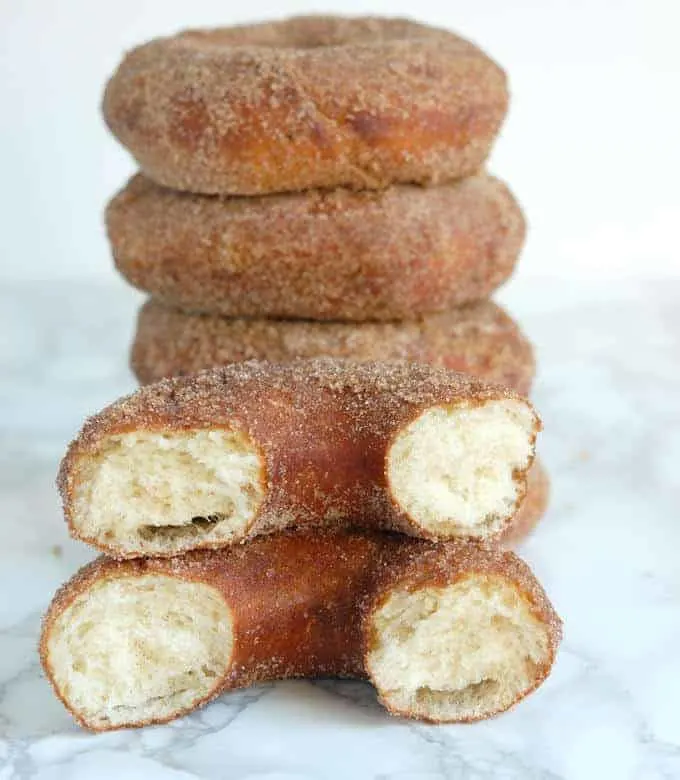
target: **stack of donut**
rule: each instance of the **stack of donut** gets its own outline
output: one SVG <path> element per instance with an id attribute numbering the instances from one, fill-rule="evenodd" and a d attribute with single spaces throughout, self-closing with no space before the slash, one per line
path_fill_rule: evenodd
<path id="1" fill-rule="evenodd" d="M 107 87 L 103 110 L 110 128 L 142 168 L 108 206 L 107 224 L 116 263 L 126 279 L 152 296 L 141 310 L 131 363 L 143 387 L 88 420 L 62 461 L 58 482 L 70 533 L 105 554 L 59 589 L 45 617 L 40 649 L 44 669 L 57 694 L 80 724 L 98 730 L 161 723 L 190 711 L 227 690 L 270 679 L 325 676 L 369 679 L 390 713 L 435 722 L 464 722 L 498 715 L 538 687 L 550 672 L 561 635 L 561 622 L 529 568 L 507 548 L 522 539 L 542 516 L 547 498 L 547 478 L 535 461 L 535 442 L 541 423 L 526 396 L 533 377 L 532 349 L 517 327 L 488 297 L 512 273 L 525 233 L 522 213 L 506 186 L 481 169 L 508 107 L 504 73 L 475 46 L 450 33 L 403 20 L 312 17 L 243 27 L 187 32 L 141 46 L 126 57 Z"/>
<path id="2" fill-rule="evenodd" d="M 417 360 L 469 372 L 528 392 L 534 369 L 531 345 L 506 313 L 487 298 L 511 275 L 525 236 L 524 214 L 506 185 L 484 171 L 484 164 L 508 108 L 505 72 L 475 46 L 450 32 L 399 19 L 308 17 L 248 26 L 187 32 L 147 43 L 128 54 L 107 86 L 103 113 L 112 132 L 136 159 L 141 170 L 110 203 L 105 217 L 116 266 L 129 282 L 152 296 L 140 313 L 131 366 L 142 383 L 248 358 L 282 361 L 303 357 L 331 356 L 363 360 Z"/>

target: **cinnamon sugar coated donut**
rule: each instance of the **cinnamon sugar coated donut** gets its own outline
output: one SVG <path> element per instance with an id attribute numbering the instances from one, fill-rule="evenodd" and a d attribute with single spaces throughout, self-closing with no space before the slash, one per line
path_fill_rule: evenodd
<path id="1" fill-rule="evenodd" d="M 149 384 L 89 419 L 63 458 L 58 482 L 71 534 L 117 557 L 178 554 L 193 548 L 240 544 L 248 538 L 292 526 L 310 528 L 355 526 L 395 531 L 435 539 L 462 537 L 495 541 L 507 531 L 526 494 L 527 474 L 534 460 L 534 444 L 542 423 L 530 403 L 512 390 L 463 374 L 417 363 L 359 363 L 328 358 L 277 364 L 249 361 Z"/>
<path id="2" fill-rule="evenodd" d="M 496 304 L 486 301 L 410 322 L 357 323 L 254 319 L 231 319 L 210 315 L 190 315 L 151 300 L 140 309 L 136 335 L 131 354 L 131 366 L 142 385 L 166 377 L 193 373 L 202 369 L 252 359 L 285 362 L 296 358 L 333 357 L 363 361 L 381 360 L 390 361 L 403 360 L 432 364 L 465 372 L 512 388 L 525 395 L 529 393 L 535 369 L 531 344 L 510 317 Z"/>
<path id="3" fill-rule="evenodd" d="M 458 182 L 431 188 L 396 186 L 380 192 L 322 191 L 252 198 L 210 197 L 175 192 L 159 187 L 143 176 L 135 176 L 107 207 L 106 222 L 116 265 L 129 282 L 164 302 L 185 310 L 251 317 L 281 317 L 359 321 L 409 319 L 487 297 L 511 275 L 524 239 L 525 227 L 522 211 L 506 186 L 492 176 L 478 175 Z"/>
<path id="4" fill-rule="evenodd" d="M 55 693 L 82 726 L 98 731 L 167 722 L 201 706 L 226 691 L 276 679 L 332 677 L 367 679 L 375 686 L 379 699 L 391 714 L 433 722 L 468 722 L 493 716 L 510 708 L 538 687 L 550 673 L 562 635 L 561 621 L 530 568 L 511 552 L 471 543 L 449 542 L 437 544 L 396 535 L 363 532 L 319 533 L 279 533 L 220 551 L 194 551 L 172 559 L 141 558 L 121 562 L 102 557 L 82 569 L 57 592 L 44 619 L 40 642 L 40 659 Z"/>
<path id="5" fill-rule="evenodd" d="M 206 193 L 256 194 L 344 186 L 361 189 L 381 188 L 393 182 L 437 183 L 473 174 L 484 162 L 507 110 L 508 94 L 504 71 L 473 44 L 448 31 L 402 19 L 309 16 L 265 23 L 207 30 L 192 30 L 152 41 L 129 52 L 107 85 L 103 106 L 105 120 L 115 136 L 131 152 L 144 172 L 159 183 L 177 189 Z"/>

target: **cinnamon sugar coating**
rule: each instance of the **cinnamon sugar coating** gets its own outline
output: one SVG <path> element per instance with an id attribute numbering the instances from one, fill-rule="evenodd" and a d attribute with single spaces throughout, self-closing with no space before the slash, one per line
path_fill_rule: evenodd
<path id="1" fill-rule="evenodd" d="M 395 182 L 436 183 L 470 175 L 484 163 L 507 110 L 508 94 L 504 71 L 473 44 L 450 32 L 403 19 L 308 16 L 273 22 L 209 30 L 192 30 L 152 41 L 129 51 L 106 88 L 102 109 L 109 128 L 152 179 L 171 188 L 206 193 L 256 194 L 344 186 L 360 189 L 381 188 Z"/>
<path id="2" fill-rule="evenodd" d="M 188 311 L 250 317 L 273 317 L 355 321 L 408 319 L 486 298 L 511 275 L 524 240 L 525 224 L 520 207 L 506 186 L 495 178 L 482 174 L 454 183 L 435 187 L 396 186 L 380 192 L 321 191 L 253 198 L 209 197 L 169 191 L 138 175 L 109 203 L 105 219 L 116 265 L 129 282 L 163 302 Z"/>
<path id="3" fill-rule="evenodd" d="M 150 383 L 165 377 L 190 374 L 203 369 L 251 359 L 284 362 L 298 358 L 330 357 L 345 358 L 363 362 L 373 360 L 422 362 L 468 373 L 515 389 L 524 396 L 529 393 L 534 374 L 533 350 L 528 340 L 509 316 L 496 304 L 486 301 L 413 321 L 372 323 L 358 323 L 228 318 L 211 315 L 190 315 L 149 299 L 140 310 L 131 357 L 131 366 L 142 384 Z"/>

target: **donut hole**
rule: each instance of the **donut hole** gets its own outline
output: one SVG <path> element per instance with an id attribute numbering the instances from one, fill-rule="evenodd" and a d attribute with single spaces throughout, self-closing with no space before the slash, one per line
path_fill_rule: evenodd
<path id="1" fill-rule="evenodd" d="M 257 47 L 279 49 L 314 49 L 329 46 L 327 39 L 302 37 L 286 37 L 281 30 L 273 29 L 266 25 L 256 25 L 237 28 L 218 28 L 210 30 L 192 30 L 184 32 L 180 37 L 183 43 L 188 43 L 194 48 L 206 50 L 215 50 L 234 47 Z"/>
<path id="2" fill-rule="evenodd" d="M 420 38 L 441 37 L 441 33 L 431 28 L 402 19 L 354 18 L 309 16 L 292 18 L 280 22 L 246 25 L 224 28 L 189 30 L 180 34 L 177 38 L 182 44 L 205 50 L 239 47 L 260 47 L 264 48 L 308 50 L 332 47 L 359 46 L 371 46 L 390 41 L 410 41 Z"/>
<path id="3" fill-rule="evenodd" d="M 76 499 L 75 524 L 82 535 L 124 552 L 142 551 L 146 554 L 174 554 L 201 544 L 225 543 L 239 539 L 246 533 L 255 517 L 264 495 L 262 457 L 252 442 L 243 432 L 227 430 L 196 430 L 171 433 L 141 431 L 112 435 L 106 438 L 98 454 L 84 456 L 86 474 L 78 480 L 80 493 Z"/>
<path id="4" fill-rule="evenodd" d="M 532 607 L 513 583 L 496 576 L 474 574 L 445 587 L 426 587 L 416 590 L 399 589 L 392 592 L 370 619 L 370 638 L 367 668 L 380 696 L 393 711 L 411 716 L 444 721 L 477 719 L 503 711 L 536 686 L 550 662 L 551 647 L 548 627 L 534 614 Z"/>
<path id="5" fill-rule="evenodd" d="M 504 399 L 489 401 L 480 405 L 439 406 L 428 409 L 400 431 L 389 449 L 387 460 L 387 478 L 393 499 L 412 521 L 430 534 L 440 537 L 490 537 L 499 533 L 513 514 L 525 491 L 524 475 L 532 460 L 537 421 L 529 405 L 519 400 Z"/>
<path id="6" fill-rule="evenodd" d="M 169 718 L 179 711 L 195 706 L 215 690 L 229 666 L 233 642 L 233 622 L 229 609 L 217 591 L 203 583 L 185 582 L 162 574 L 101 580 L 76 598 L 57 618 L 47 637 L 48 658 L 57 690 L 84 722 L 95 728 L 107 728 Z"/>

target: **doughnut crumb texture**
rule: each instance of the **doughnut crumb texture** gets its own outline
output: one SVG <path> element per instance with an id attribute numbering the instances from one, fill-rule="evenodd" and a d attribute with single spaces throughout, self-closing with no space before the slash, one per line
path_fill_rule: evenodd
<path id="1" fill-rule="evenodd" d="M 384 703 L 391 711 L 434 721 L 463 721 L 476 720 L 504 710 L 534 686 L 537 670 L 550 661 L 550 628 L 532 613 L 531 605 L 512 587 L 500 578 L 470 575 L 450 586 L 394 591 L 372 618 L 371 648 L 367 660 L 367 666 Z"/>
<path id="2" fill-rule="evenodd" d="M 86 535 L 130 549 L 143 548 L 146 555 L 170 555 L 184 549 L 194 541 L 226 544 L 246 534 L 263 499 L 262 456 L 242 432 L 215 429 L 164 433 L 140 430 L 112 435 L 105 440 L 101 450 L 87 465 L 77 500 L 83 507 L 82 532 Z"/>
<path id="3" fill-rule="evenodd" d="M 550 672 L 561 636 L 561 624 L 547 597 L 527 566 L 511 552 L 463 541 L 434 543 L 397 534 L 319 531 L 272 534 L 235 547 L 190 552 L 178 558 L 153 558 L 116 561 L 103 557 L 86 566 L 58 591 L 44 619 L 40 647 L 42 665 L 57 695 L 82 726 L 97 730 L 161 723 L 191 711 L 225 691 L 277 679 L 328 677 L 367 679 L 375 686 L 379 698 L 393 714 L 435 722 L 460 722 L 489 717 L 511 707 L 539 685 Z"/>
<path id="4" fill-rule="evenodd" d="M 149 384 L 88 420 L 62 462 L 58 481 L 71 534 L 119 558 L 143 555 L 172 555 L 195 548 L 223 546 L 288 527 L 313 528 L 354 526 L 396 531 L 437 539 L 468 537 L 496 540 L 508 529 L 524 498 L 540 421 L 529 401 L 505 388 L 443 369 L 404 363 L 360 363 L 328 359 L 275 364 L 251 361 Z"/>
<path id="5" fill-rule="evenodd" d="M 515 472 L 527 470 L 534 454 L 532 440 L 535 419 L 531 410 L 523 404 L 509 400 L 470 407 L 434 407 L 427 410 L 397 435 L 388 452 L 388 478 L 395 501 L 424 529 L 435 537 L 466 536 L 496 536 L 504 526 L 508 516 L 518 506 L 523 495 L 515 481 Z"/>
<path id="6" fill-rule="evenodd" d="M 112 133 L 131 152 L 144 172 L 162 186 L 195 192 L 249 195 L 345 186 L 357 189 L 381 189 L 394 182 L 433 184 L 475 174 L 487 157 L 507 110 L 508 92 L 504 71 L 473 44 L 450 32 L 403 19 L 363 17 L 308 16 L 272 22 L 208 30 L 192 30 L 152 41 L 129 51 L 106 87 L 102 113 Z"/>
<path id="7" fill-rule="evenodd" d="M 102 579 L 74 600 L 57 618 L 46 647 L 54 674 L 54 681 L 62 697 L 71 701 L 80 718 L 93 728 L 102 729 L 167 720 L 178 710 L 190 709 L 210 696 L 229 662 L 233 638 L 229 609 L 216 591 L 205 584 L 188 582 L 163 575 Z"/>

